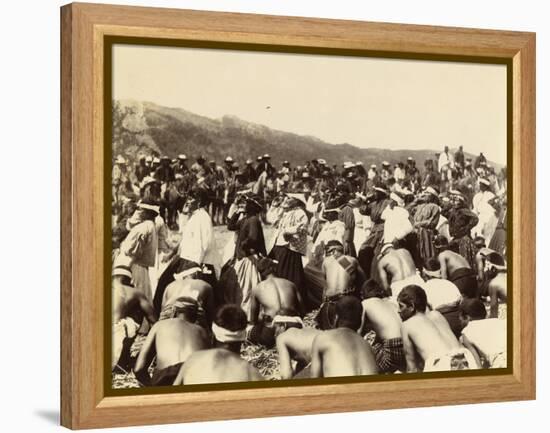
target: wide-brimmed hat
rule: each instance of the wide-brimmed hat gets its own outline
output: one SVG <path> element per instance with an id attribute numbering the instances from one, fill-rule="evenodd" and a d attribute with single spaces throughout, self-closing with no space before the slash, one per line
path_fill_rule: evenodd
<path id="1" fill-rule="evenodd" d="M 116 164 L 126 164 L 126 160 L 125 159 L 122 155 L 118 155 L 115 161 Z"/>
<path id="2" fill-rule="evenodd" d="M 184 154 L 180 154 L 179 156 L 178 154 L 178 159 L 182 160 L 184 160 L 182 161 L 187 160 L 187 156 Z"/>

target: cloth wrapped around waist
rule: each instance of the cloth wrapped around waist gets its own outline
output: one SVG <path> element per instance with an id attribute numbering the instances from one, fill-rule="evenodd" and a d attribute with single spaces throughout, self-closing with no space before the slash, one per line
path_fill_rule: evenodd
<path id="1" fill-rule="evenodd" d="M 155 369 L 151 381 L 151 386 L 169 386 L 173 384 L 184 362 L 181 362 L 170 366 L 163 369 Z"/>
<path id="2" fill-rule="evenodd" d="M 475 359 L 470 351 L 463 347 L 450 350 L 446 353 L 436 354 L 425 360 L 424 372 L 429 372 L 446 371 L 459 370 L 478 369 Z"/>
<path id="3" fill-rule="evenodd" d="M 120 358 L 123 347 L 124 340 L 127 338 L 133 338 L 135 337 L 140 326 L 130 317 L 127 317 L 120 320 L 115 324 L 113 326 L 112 349 L 112 368 L 114 368 Z"/>

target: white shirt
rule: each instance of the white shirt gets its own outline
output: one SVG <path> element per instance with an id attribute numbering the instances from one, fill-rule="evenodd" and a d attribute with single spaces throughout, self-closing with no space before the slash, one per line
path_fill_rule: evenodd
<path id="1" fill-rule="evenodd" d="M 214 264 L 214 248 L 213 225 L 210 215 L 202 208 L 198 208 L 191 216 L 185 225 L 181 229 L 182 236 L 180 246 L 180 257 L 184 259 L 192 261 L 199 264 Z"/>
<path id="2" fill-rule="evenodd" d="M 395 239 L 400 240 L 412 232 L 413 228 L 409 218 L 409 214 L 407 210 L 398 206 L 394 206 L 392 210 L 389 206 L 382 212 L 381 218 L 385 221 L 384 226 L 384 243 L 389 243 L 394 241 Z"/>
<path id="3" fill-rule="evenodd" d="M 426 281 L 423 287 L 426 293 L 428 303 L 431 305 L 433 310 L 446 305 L 455 304 L 461 300 L 461 293 L 455 284 L 448 280 L 437 278 L 433 278 Z"/>
<path id="4" fill-rule="evenodd" d="M 335 221 L 327 222 L 324 224 L 316 240 L 314 245 L 314 249 L 323 242 L 325 245 L 331 240 L 336 240 L 343 244 L 344 243 L 345 223 L 336 219 Z"/>
<path id="5" fill-rule="evenodd" d="M 438 171 L 441 172 L 445 165 L 447 169 L 455 167 L 454 166 L 454 160 L 451 154 L 449 153 L 442 152 L 439 156 L 438 165 Z"/>

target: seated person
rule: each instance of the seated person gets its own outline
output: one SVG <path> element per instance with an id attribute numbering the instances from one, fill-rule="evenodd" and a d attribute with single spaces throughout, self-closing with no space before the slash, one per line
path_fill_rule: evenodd
<path id="1" fill-rule="evenodd" d="M 174 303 L 178 298 L 185 297 L 191 298 L 196 300 L 198 306 L 197 319 L 196 323 L 210 330 L 210 325 L 212 321 L 214 312 L 214 294 L 211 285 L 200 279 L 195 278 L 202 270 L 197 267 L 184 271 L 179 274 L 174 275 L 175 280 L 167 286 L 162 298 L 160 316 L 160 320 L 174 317 Z"/>
<path id="2" fill-rule="evenodd" d="M 127 373 L 131 368 L 130 349 L 133 343 L 138 330 L 145 317 L 150 324 L 154 324 L 157 320 L 151 302 L 148 300 L 143 291 L 135 288 L 132 283 L 132 275 L 130 265 L 131 259 L 120 254 L 115 261 L 115 265 L 112 274 L 112 324 L 113 328 L 112 351 L 112 368 L 118 367 Z"/>
<path id="3" fill-rule="evenodd" d="M 176 317 L 159 321 L 151 329 L 139 353 L 134 372 L 137 380 L 144 386 L 157 386 L 172 385 L 181 367 L 194 352 L 210 347 L 208 335 L 204 328 L 194 323 L 197 316 L 197 302 L 193 299 L 184 297 L 177 300 L 175 304 Z M 152 379 L 149 375 L 148 369 L 156 355 L 156 364 Z"/>
<path id="4" fill-rule="evenodd" d="M 428 304 L 432 310 L 437 310 L 444 316 L 456 337 L 460 337 L 461 329 L 461 325 L 458 316 L 458 308 L 462 298 L 461 294 L 456 285 L 448 280 L 441 278 L 440 261 L 436 258 L 431 258 L 426 261 L 422 274 L 425 280 L 423 288 L 427 296 Z"/>
<path id="5" fill-rule="evenodd" d="M 293 311 L 293 316 L 303 316 L 303 310 L 302 298 L 294 283 L 286 279 L 274 276 L 275 266 L 272 260 L 263 257 L 258 264 L 258 270 L 261 274 L 262 280 L 259 284 L 252 289 L 250 318 L 249 327 L 251 328 L 248 336 L 250 341 L 255 344 L 261 344 L 269 348 L 275 347 L 275 338 L 274 331 L 272 327 L 272 321 L 276 314 L 282 309 Z"/>
<path id="6" fill-rule="evenodd" d="M 365 298 L 362 302 L 363 312 L 363 320 L 362 333 L 369 330 L 373 330 L 377 334 L 372 348 L 373 348 L 378 369 L 382 373 L 392 373 L 398 370 L 405 372 L 406 368 L 401 331 L 402 322 L 395 304 L 389 297 L 389 293 L 382 289 L 373 279 L 366 281 L 363 287 L 363 291 Z"/>
<path id="7" fill-rule="evenodd" d="M 311 367 L 311 351 L 314 338 L 323 331 L 309 327 L 305 327 L 287 310 L 281 310 L 275 317 L 273 324 L 275 331 L 276 345 L 279 357 L 280 371 L 281 379 L 289 379 L 306 378 L 310 377 Z M 293 369 L 293 363 L 295 363 L 295 367 Z"/>
<path id="8" fill-rule="evenodd" d="M 447 239 L 443 236 L 437 236 L 434 240 L 434 245 L 440 265 L 442 279 L 447 279 L 456 285 L 463 297 L 467 297 L 474 298 L 479 296 L 479 292 L 476 272 L 472 270 L 468 260 L 456 252 L 451 250 Z"/>
<path id="9" fill-rule="evenodd" d="M 344 255 L 344 247 L 342 243 L 336 240 L 332 240 L 327 242 L 325 249 L 325 258 L 323 262 L 322 268 L 326 281 L 326 289 L 323 295 L 323 301 L 316 319 L 321 329 L 329 329 L 333 327 L 327 320 L 329 305 L 343 296 L 348 295 L 359 296 L 358 290 L 362 285 L 365 279 L 365 275 L 356 258 L 350 256 Z"/>
<path id="10" fill-rule="evenodd" d="M 215 348 L 194 352 L 181 368 L 175 380 L 173 385 L 220 383 L 257 381 L 264 380 L 258 370 L 240 357 L 241 344 L 245 341 L 247 320 L 245 313 L 239 305 L 227 304 L 220 307 L 216 313 L 212 328 L 215 341 Z"/>
<path id="11" fill-rule="evenodd" d="M 377 268 L 379 279 L 384 290 L 391 290 L 391 296 L 396 300 L 403 287 L 412 284 L 422 286 L 424 282 L 421 277 L 417 274 L 415 263 L 409 251 L 403 248 L 395 249 L 392 243 L 387 243 L 382 246 L 381 251 L 378 257 Z"/>
<path id="12" fill-rule="evenodd" d="M 377 374 L 378 370 L 375 357 L 371 347 L 357 332 L 361 326 L 362 308 L 361 303 L 355 296 L 344 296 L 335 301 L 335 328 L 321 333 L 314 338 L 312 347 L 311 362 L 311 378 L 367 375 Z"/>
<path id="13" fill-rule="evenodd" d="M 443 371 L 476 368 L 477 364 L 472 354 L 460 344 L 452 332 L 447 322 L 439 312 L 427 312 L 427 299 L 425 291 L 419 286 L 411 285 L 404 288 L 398 297 L 399 313 L 403 322 L 402 335 L 408 372 L 429 371 Z"/>
<path id="14" fill-rule="evenodd" d="M 474 355 L 480 366 L 491 368 L 507 368 L 507 325 L 505 320 L 494 318 L 486 319 L 487 312 L 485 306 L 480 300 L 474 299 L 465 299 L 461 304 L 459 308 L 460 312 L 460 317 L 463 327 L 461 340 L 465 347 L 469 349 Z"/>

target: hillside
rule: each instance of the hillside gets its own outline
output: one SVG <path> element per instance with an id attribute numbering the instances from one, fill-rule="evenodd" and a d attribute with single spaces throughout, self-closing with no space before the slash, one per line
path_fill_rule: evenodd
<path id="1" fill-rule="evenodd" d="M 405 161 L 407 157 L 412 156 L 420 167 L 425 159 L 435 157 L 433 150 L 391 150 L 376 148 L 359 148 L 347 143 L 331 144 L 311 136 L 305 136 L 272 129 L 266 126 L 251 123 L 233 116 L 226 115 L 220 119 L 212 119 L 192 113 L 180 108 L 167 108 L 149 102 L 115 101 L 113 108 L 113 155 L 123 154 L 132 159 L 140 153 L 149 154 L 152 150 L 172 158 L 184 152 L 191 160 L 201 153 L 208 160 L 222 161 L 229 154 L 241 165 L 247 158 L 255 159 L 257 155 L 268 153 L 272 156 L 273 164 L 278 166 L 285 160 L 290 160 L 295 166 L 316 158 L 324 158 L 330 164 L 341 164 L 345 161 L 361 161 L 367 166 L 373 163 L 379 164 L 384 160 L 391 162 Z"/>

